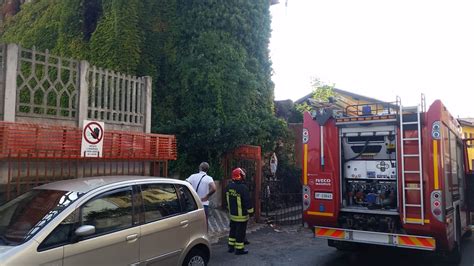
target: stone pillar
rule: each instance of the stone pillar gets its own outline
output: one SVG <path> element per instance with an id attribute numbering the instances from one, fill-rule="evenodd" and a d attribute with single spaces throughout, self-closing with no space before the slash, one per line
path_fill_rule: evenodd
<path id="1" fill-rule="evenodd" d="M 79 90 L 78 117 L 78 127 L 81 128 L 83 127 L 83 121 L 88 119 L 88 92 L 89 86 L 87 76 L 88 78 L 88 73 L 90 65 L 87 61 L 82 60 L 80 63 L 80 72 Z"/>
<path id="2" fill-rule="evenodd" d="M 6 54 L 6 61 L 5 68 L 6 66 L 5 77 L 5 82 L 4 105 L 4 111 L 3 109 L 4 117 L 4 121 L 11 122 L 15 122 L 17 98 L 17 74 L 19 59 L 19 46 L 15 44 L 8 44 Z"/>
<path id="3" fill-rule="evenodd" d="M 145 133 L 151 133 L 151 125 L 152 105 L 152 79 L 150 76 L 146 76 L 145 78 L 144 76 L 145 82 L 145 111 L 145 120 L 144 127 Z"/>

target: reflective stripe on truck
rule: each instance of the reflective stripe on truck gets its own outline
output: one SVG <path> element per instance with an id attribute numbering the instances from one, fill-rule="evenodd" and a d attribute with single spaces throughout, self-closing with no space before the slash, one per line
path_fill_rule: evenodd
<path id="1" fill-rule="evenodd" d="M 315 237 L 326 239 L 330 239 L 353 242 L 397 247 L 415 249 L 435 251 L 436 247 L 436 243 L 435 239 L 431 237 L 408 235 L 397 234 L 376 232 L 364 231 L 345 229 L 315 226 Z"/>

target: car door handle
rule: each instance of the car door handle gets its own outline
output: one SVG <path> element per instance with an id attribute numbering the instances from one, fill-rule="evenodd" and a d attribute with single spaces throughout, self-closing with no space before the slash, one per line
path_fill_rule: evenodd
<path id="1" fill-rule="evenodd" d="M 127 242 L 133 242 L 137 240 L 138 238 L 138 234 L 134 234 L 127 236 L 126 239 Z"/>
<path id="2" fill-rule="evenodd" d="M 185 221 L 181 221 L 180 224 L 181 226 L 186 227 L 188 226 L 189 222 L 188 220 L 183 220 Z"/>

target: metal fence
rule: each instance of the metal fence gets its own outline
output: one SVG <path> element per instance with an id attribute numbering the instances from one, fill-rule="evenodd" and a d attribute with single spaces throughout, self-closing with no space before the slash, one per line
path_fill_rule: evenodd
<path id="1" fill-rule="evenodd" d="M 275 182 L 267 182 L 262 185 L 262 217 L 267 221 L 265 222 L 281 225 L 287 225 L 302 224 L 302 214 L 303 210 L 302 205 L 302 192 L 294 193 L 282 193 L 283 188 L 281 183 L 277 181 Z"/>

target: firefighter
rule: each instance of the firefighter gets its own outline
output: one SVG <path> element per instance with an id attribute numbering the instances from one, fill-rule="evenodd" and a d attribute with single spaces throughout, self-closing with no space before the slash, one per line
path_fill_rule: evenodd
<path id="1" fill-rule="evenodd" d="M 235 255 L 241 255 L 248 254 L 248 251 L 244 248 L 247 223 L 249 219 L 249 215 L 253 215 L 254 210 L 251 204 L 250 194 L 248 189 L 244 182 L 245 178 L 245 173 L 241 168 L 237 168 L 232 171 L 232 182 L 230 182 L 226 188 L 226 193 L 227 207 L 230 218 L 230 229 L 228 241 L 228 252 L 231 253 L 235 251 Z"/>

